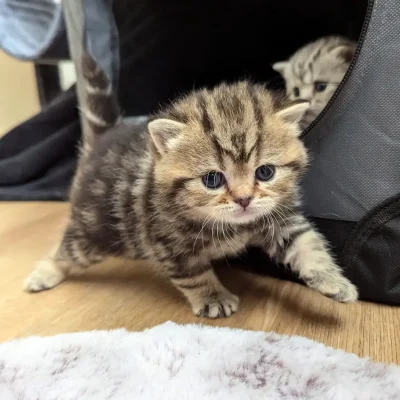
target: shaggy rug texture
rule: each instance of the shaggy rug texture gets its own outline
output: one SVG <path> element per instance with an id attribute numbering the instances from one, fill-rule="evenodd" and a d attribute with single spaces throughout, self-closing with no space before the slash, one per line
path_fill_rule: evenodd
<path id="1" fill-rule="evenodd" d="M 275 334 L 196 325 L 181 325 L 167 323 L 139 333 L 123 330 L 86 332 L 60 335 L 52 337 L 32 337 L 0 344 L 0 400 L 101 400 L 110 399 L 123 400 L 160 399 L 164 400 L 221 399 L 235 400 L 262 399 L 375 400 L 382 399 L 400 399 L 400 368 L 393 365 L 385 366 L 323 345 L 301 337 L 288 337 Z"/>

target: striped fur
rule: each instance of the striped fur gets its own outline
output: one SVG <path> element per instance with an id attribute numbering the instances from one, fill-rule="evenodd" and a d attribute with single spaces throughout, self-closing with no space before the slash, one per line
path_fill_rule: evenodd
<path id="1" fill-rule="evenodd" d="M 304 104 L 288 105 L 263 87 L 245 81 L 230 85 L 223 84 L 213 89 L 193 92 L 153 117 L 147 128 L 134 132 L 132 127 L 120 123 L 96 138 L 91 149 L 84 152 L 73 185 L 71 196 L 71 217 L 63 239 L 56 253 L 39 264 L 25 282 L 26 289 L 33 292 L 51 288 L 62 281 L 73 267 L 85 268 L 110 256 L 147 260 L 166 276 L 186 296 L 195 315 L 212 318 L 229 316 L 237 310 L 239 299 L 221 284 L 211 265 L 213 260 L 238 254 L 251 244 L 256 244 L 280 262 L 288 263 L 309 286 L 338 301 L 354 301 L 357 297 L 357 290 L 342 274 L 330 255 L 324 240 L 303 216 L 299 210 L 298 182 L 307 164 L 306 150 L 298 137 L 299 131 L 297 122 L 306 108 Z M 202 176 L 213 170 L 223 172 L 226 180 L 225 186 L 215 190 L 207 189 L 202 182 Z M 255 170 L 264 163 L 275 166 L 275 175 L 268 183 L 256 179 Z M 245 199 L 249 204 L 245 210 L 237 200 Z"/>
<path id="2" fill-rule="evenodd" d="M 82 73 L 85 92 L 85 99 L 82 111 L 89 127 L 90 131 L 90 136 L 104 133 L 110 129 L 118 123 L 120 116 L 120 109 L 110 81 L 106 75 L 88 52 L 84 51 L 82 58 Z"/>
<path id="3" fill-rule="evenodd" d="M 300 98 L 311 102 L 311 108 L 305 113 L 301 122 L 301 129 L 304 130 L 318 115 L 326 105 L 344 76 L 350 64 L 356 48 L 356 43 L 348 39 L 337 36 L 327 36 L 319 39 L 302 47 L 298 50 L 286 61 L 274 63 L 273 68 L 282 75 L 286 83 L 286 91 L 289 98 L 293 100 Z M 316 83 L 326 83 L 326 88 L 321 91 L 316 90 Z"/>

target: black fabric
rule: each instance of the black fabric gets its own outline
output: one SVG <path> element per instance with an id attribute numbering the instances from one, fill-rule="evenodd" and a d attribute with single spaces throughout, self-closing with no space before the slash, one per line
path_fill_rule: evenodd
<path id="1" fill-rule="evenodd" d="M 246 2 L 235 0 L 174 1 L 154 0 L 132 2 L 128 0 L 114 0 L 114 12 L 120 33 L 121 64 L 120 97 L 123 107 L 129 115 L 149 114 L 183 93 L 202 86 L 211 86 L 222 81 L 234 81 L 241 78 L 249 78 L 255 81 L 269 81 L 270 87 L 279 87 L 283 84 L 280 76 L 270 67 L 273 62 L 284 60 L 296 50 L 307 42 L 329 34 L 341 34 L 358 40 L 368 0 L 341 0 L 331 1 L 309 0 L 305 1 L 283 0 L 278 1 L 250 0 Z"/>
<path id="2" fill-rule="evenodd" d="M 66 200 L 68 189 L 76 166 L 77 152 L 77 146 L 81 132 L 75 91 L 73 87 L 68 91 L 63 93 L 42 112 L 13 129 L 0 139 L 0 200 Z"/>
<path id="3" fill-rule="evenodd" d="M 246 253 L 241 254 L 238 258 L 234 258 L 230 260 L 228 260 L 229 264 L 237 266 L 241 269 L 261 275 L 265 275 L 274 277 L 280 279 L 289 280 L 295 282 L 300 282 L 297 277 L 297 274 L 295 274 L 288 268 L 282 265 L 278 264 L 273 260 L 266 255 L 263 251 L 258 248 L 249 248 Z M 219 263 L 223 264 L 225 262 L 223 260 Z"/>
<path id="4" fill-rule="evenodd" d="M 317 218 L 308 218 L 314 223 L 317 228 L 319 232 L 321 232 L 328 241 L 333 252 L 337 257 L 341 257 L 346 243 L 349 237 L 358 224 L 351 221 L 345 221 L 329 219 Z"/>
<path id="5" fill-rule="evenodd" d="M 360 220 L 346 244 L 342 253 L 342 264 L 349 273 L 349 277 L 359 287 L 361 298 L 371 300 L 390 303 L 400 304 L 400 267 L 399 263 L 400 255 L 400 194 L 375 207 Z"/>

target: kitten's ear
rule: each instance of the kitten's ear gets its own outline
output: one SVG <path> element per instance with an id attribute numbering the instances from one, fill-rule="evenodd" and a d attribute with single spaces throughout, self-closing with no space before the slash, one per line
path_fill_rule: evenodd
<path id="1" fill-rule="evenodd" d="M 272 65 L 272 67 L 274 70 L 282 75 L 283 75 L 285 70 L 289 63 L 284 61 L 285 62 L 277 62 Z"/>
<path id="2" fill-rule="evenodd" d="M 351 61 L 355 53 L 355 46 L 350 46 L 342 45 L 344 46 L 339 46 L 333 49 L 330 53 L 346 63 L 350 64 Z"/>
<path id="3" fill-rule="evenodd" d="M 168 119 L 157 119 L 148 123 L 148 129 L 152 139 L 158 151 L 162 154 L 166 152 L 170 147 L 174 139 L 176 139 L 185 127 L 185 124 L 175 121 Z"/>
<path id="4" fill-rule="evenodd" d="M 282 110 L 278 111 L 276 115 L 281 118 L 286 122 L 290 124 L 298 124 L 306 111 L 310 108 L 310 103 L 308 102 L 302 102 L 298 103 L 292 104 Z"/>

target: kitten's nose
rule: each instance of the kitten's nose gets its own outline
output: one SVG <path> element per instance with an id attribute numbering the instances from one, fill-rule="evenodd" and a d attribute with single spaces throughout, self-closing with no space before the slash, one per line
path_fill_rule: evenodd
<path id="1" fill-rule="evenodd" d="M 254 197 L 249 196 L 247 197 L 239 197 L 234 199 L 234 202 L 240 205 L 245 209 L 250 203 L 253 198 Z"/>

